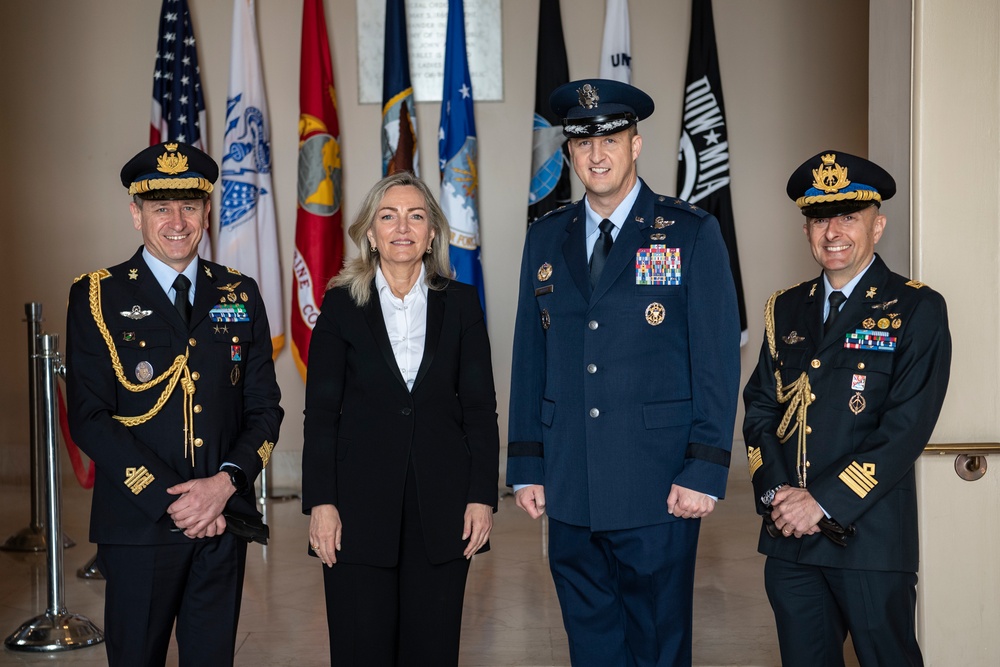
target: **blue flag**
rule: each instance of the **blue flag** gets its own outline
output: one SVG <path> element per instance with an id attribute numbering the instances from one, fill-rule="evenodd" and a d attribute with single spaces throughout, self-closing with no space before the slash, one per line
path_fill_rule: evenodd
<path id="1" fill-rule="evenodd" d="M 456 280 L 476 286 L 485 312 L 484 287 L 480 255 L 478 196 L 477 141 L 474 119 L 472 87 L 467 58 L 463 4 L 461 0 L 449 0 L 439 141 L 439 164 L 441 180 L 440 203 L 451 228 L 450 255 Z"/>
<path id="2" fill-rule="evenodd" d="M 404 0 L 386 0 L 382 109 L 382 146 L 383 176 L 403 170 L 410 171 L 419 176 L 419 166 L 414 99 L 409 69 L 408 48 Z"/>

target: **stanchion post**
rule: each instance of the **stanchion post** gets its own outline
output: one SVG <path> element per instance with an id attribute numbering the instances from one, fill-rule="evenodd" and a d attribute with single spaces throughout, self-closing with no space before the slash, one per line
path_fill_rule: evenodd
<path id="1" fill-rule="evenodd" d="M 39 383 L 36 360 L 38 355 L 37 345 L 42 323 L 42 302 L 30 302 L 25 304 L 25 319 L 27 325 L 28 396 L 30 471 L 31 518 L 28 526 L 10 537 L 0 546 L 0 550 L 28 552 L 46 552 L 46 533 L 44 529 L 45 490 L 43 480 L 44 474 L 44 441 L 42 434 L 40 409 L 37 395 Z M 67 548 L 76 545 L 71 539 L 63 535 L 64 544 Z"/>
<path id="2" fill-rule="evenodd" d="M 48 606 L 45 613 L 27 621 L 14 633 L 5 640 L 6 647 L 12 650 L 41 652 L 51 652 L 90 646 L 104 641 L 103 632 L 86 617 L 68 612 L 63 600 L 63 546 L 61 540 L 61 522 L 60 473 L 57 431 L 58 427 L 55 389 L 57 368 L 59 364 L 58 335 L 41 334 L 38 338 L 36 371 L 39 382 L 37 389 L 42 405 L 43 418 L 41 425 L 45 443 L 45 470 L 47 481 L 47 506 Z"/>

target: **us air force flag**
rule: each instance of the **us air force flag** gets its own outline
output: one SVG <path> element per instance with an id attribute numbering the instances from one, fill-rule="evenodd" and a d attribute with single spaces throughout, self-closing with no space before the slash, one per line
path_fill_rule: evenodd
<path id="1" fill-rule="evenodd" d="M 606 12 L 599 74 L 600 78 L 615 80 L 626 83 L 630 83 L 631 75 L 631 54 L 628 4 L 627 0 L 606 0 Z"/>
<path id="2" fill-rule="evenodd" d="M 711 0 L 692 0 L 692 26 L 688 58 L 680 148 L 677 190 L 679 197 L 711 213 L 718 219 L 728 252 L 738 300 L 741 330 L 741 346 L 747 342 L 747 318 L 738 256 L 730 187 L 729 150 L 713 19 Z"/>
<path id="3" fill-rule="evenodd" d="M 451 227 L 450 254 L 456 280 L 476 286 L 485 313 L 484 287 L 480 257 L 478 198 L 477 141 L 473 111 L 473 97 L 466 48 L 463 0 L 449 0 L 439 141 L 439 164 L 441 180 L 440 204 Z"/>
<path id="4" fill-rule="evenodd" d="M 554 89 L 569 81 L 569 72 L 561 19 L 560 0 L 540 0 L 535 93 L 535 107 L 533 125 L 532 168 L 527 219 L 529 225 L 543 215 L 571 201 L 571 191 L 568 149 L 560 118 L 550 109 L 549 97 Z"/>
<path id="5" fill-rule="evenodd" d="M 222 196 L 217 249 L 214 260 L 257 278 L 266 308 L 271 314 L 271 331 L 275 357 L 284 344 L 283 321 L 283 304 L 271 170 L 270 128 L 258 50 L 254 0 L 234 0 L 234 7 L 230 75 L 222 168 Z"/>

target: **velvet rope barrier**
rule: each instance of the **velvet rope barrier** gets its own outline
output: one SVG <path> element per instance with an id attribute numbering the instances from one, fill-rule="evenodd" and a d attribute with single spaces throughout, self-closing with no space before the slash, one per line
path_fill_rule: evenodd
<path id="1" fill-rule="evenodd" d="M 56 390 L 58 401 L 58 416 L 60 428 L 73 469 L 77 479 L 82 488 L 90 489 L 94 486 L 95 478 L 95 466 L 93 460 L 89 461 L 89 465 L 84 463 L 80 450 L 71 437 L 68 422 L 67 412 L 63 392 L 62 384 L 57 383 Z"/>

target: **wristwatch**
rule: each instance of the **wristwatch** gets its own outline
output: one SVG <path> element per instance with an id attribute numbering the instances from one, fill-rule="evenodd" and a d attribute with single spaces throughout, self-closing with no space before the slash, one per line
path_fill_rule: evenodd
<path id="1" fill-rule="evenodd" d="M 238 467 L 234 465 L 229 464 L 221 466 L 220 471 L 227 473 L 235 489 L 236 494 L 243 494 L 247 491 L 248 485 L 245 473 Z"/>
<path id="2" fill-rule="evenodd" d="M 786 484 L 782 484 L 768 490 L 762 495 L 760 499 L 763 505 L 767 507 L 770 507 L 772 503 L 777 490 L 778 490 Z"/>

